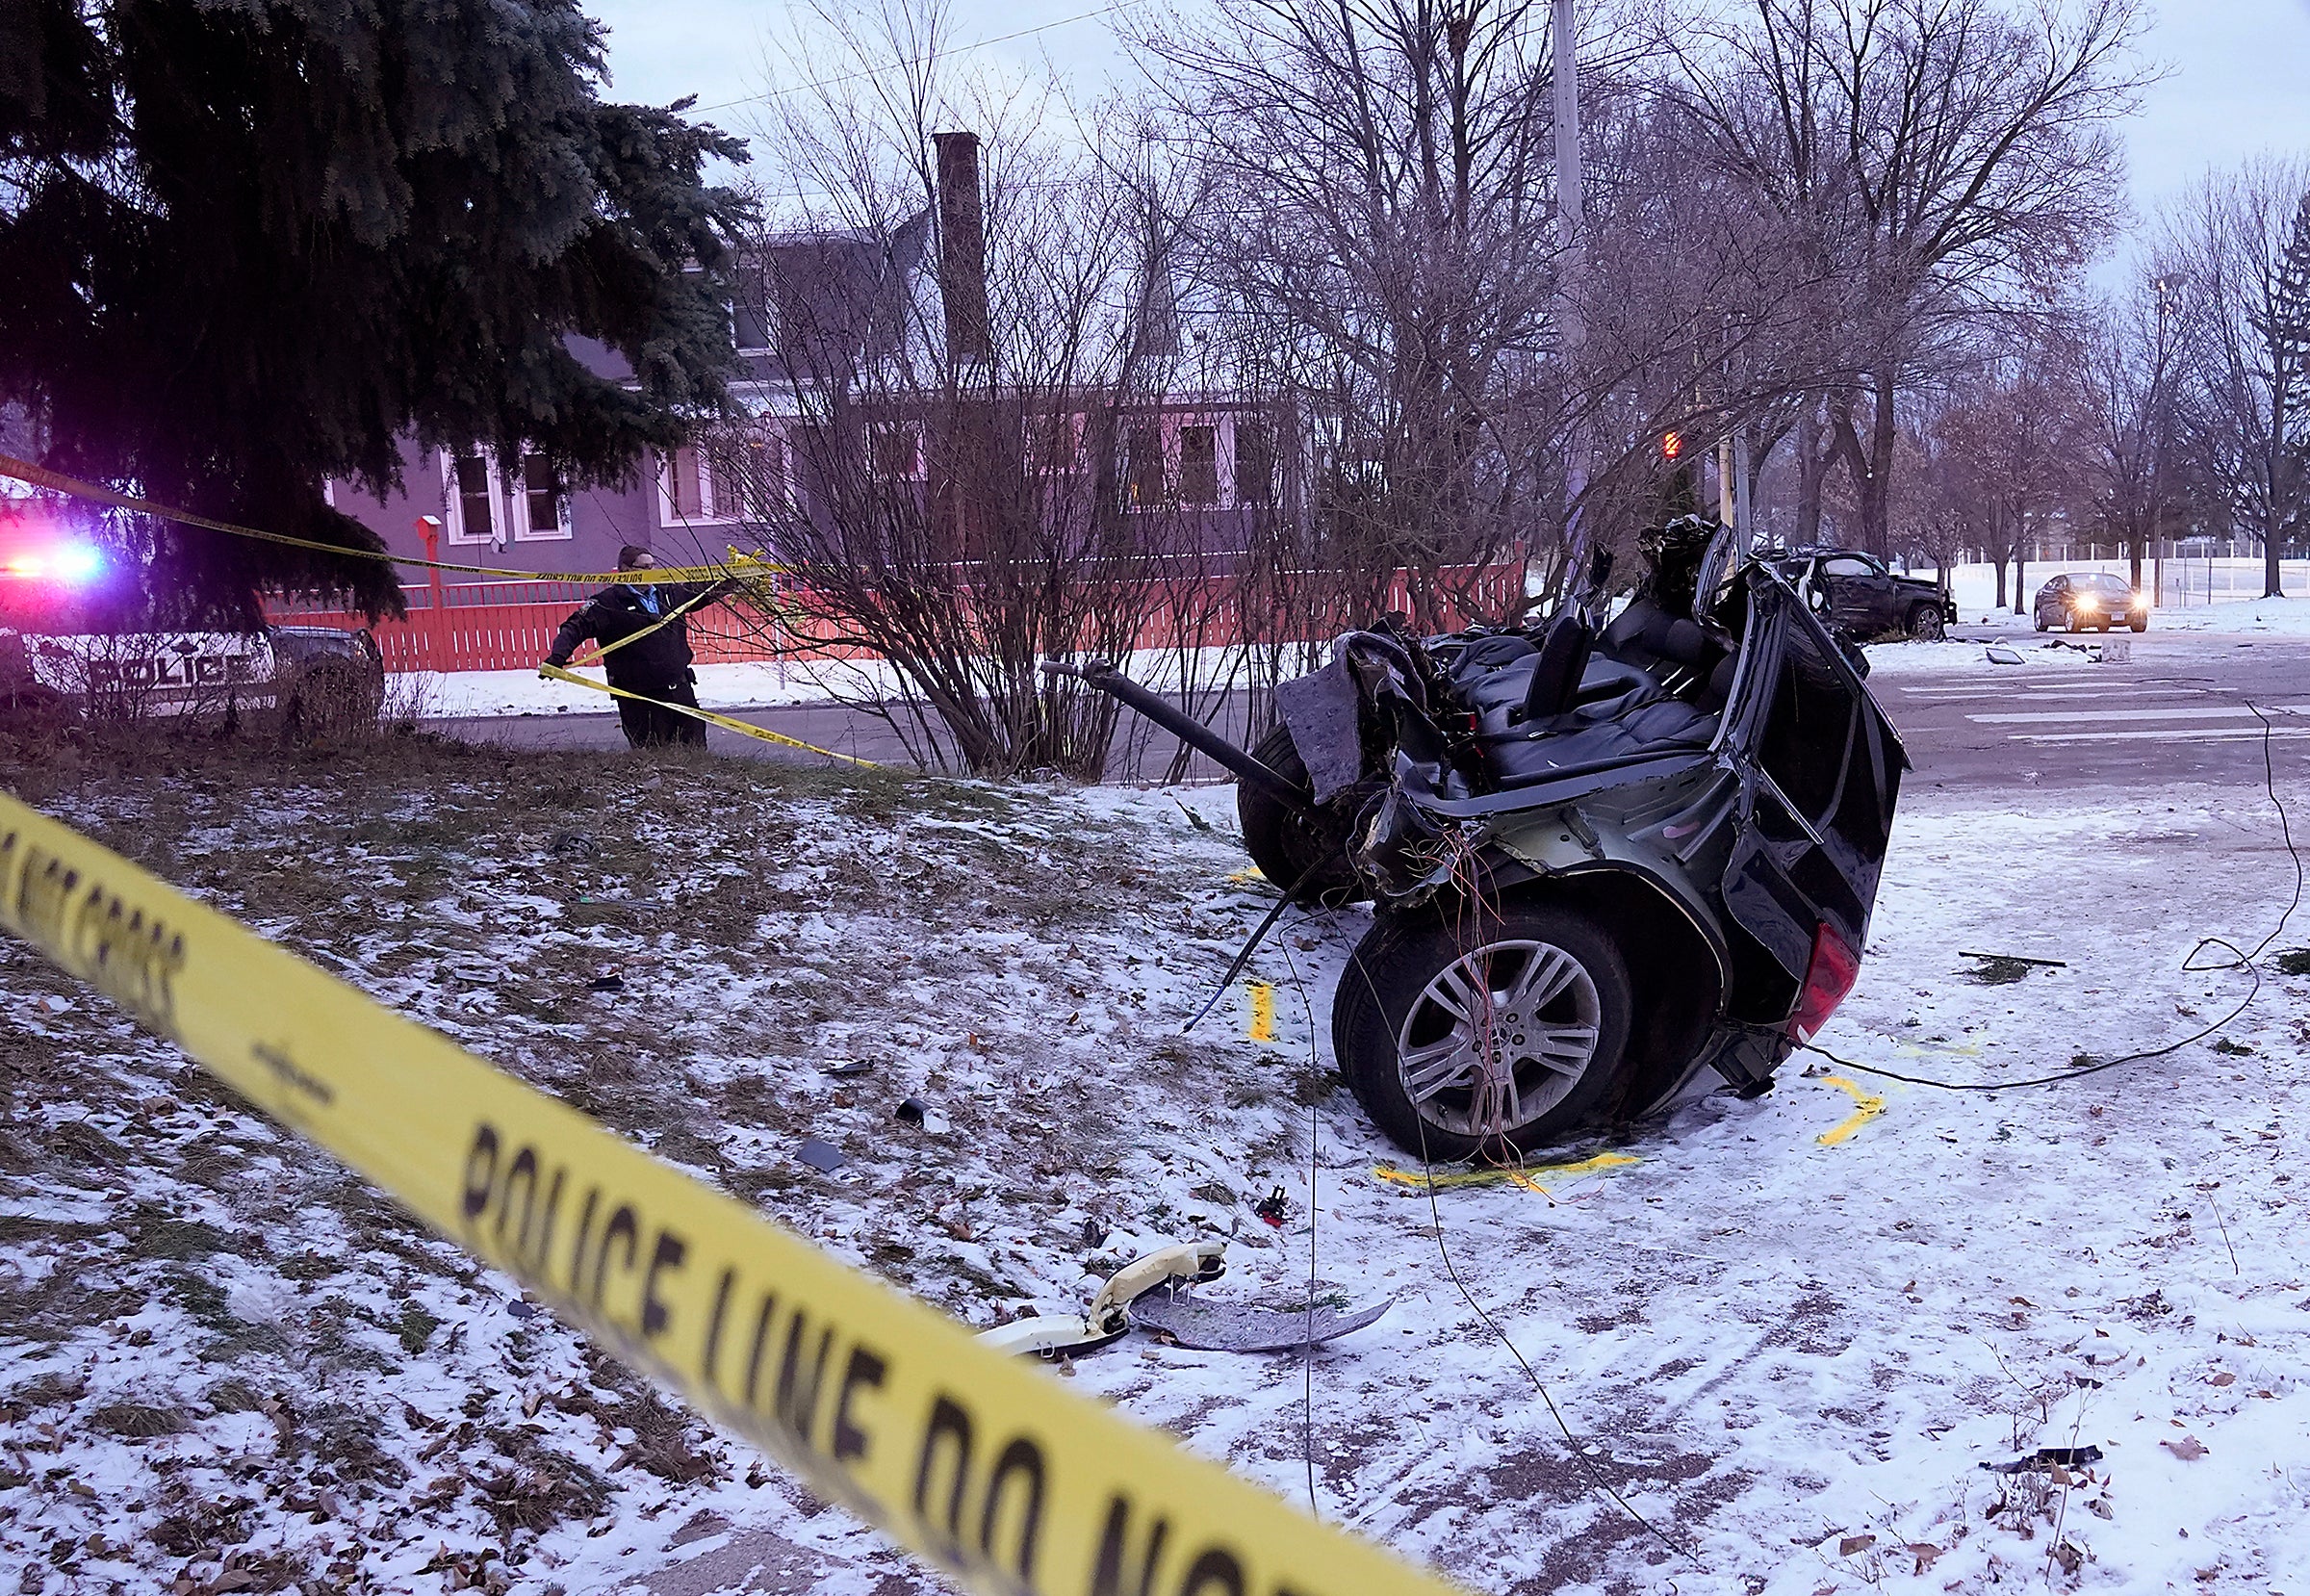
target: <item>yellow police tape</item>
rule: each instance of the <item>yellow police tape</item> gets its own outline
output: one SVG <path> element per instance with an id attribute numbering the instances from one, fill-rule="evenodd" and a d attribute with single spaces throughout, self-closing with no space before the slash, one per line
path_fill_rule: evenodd
<path id="1" fill-rule="evenodd" d="M 653 705 L 750 737 L 816 754 L 865 768 L 880 768 L 873 761 L 813 745 L 713 711 L 658 699 L 579 676 L 557 665 L 540 664 L 540 676 L 576 684 L 618 698 Z"/>
<path id="2" fill-rule="evenodd" d="M 568 1106 L 516 1080 L 11 797 L 0 794 L 0 924 L 121 1004 L 259 1106 L 333 1153 L 454 1243 L 514 1276 L 618 1353 L 782 1459 L 812 1488 L 992 1596 L 1337 1596 L 1450 1589 L 1369 1543 L 1303 1516 L 1270 1494 L 1065 1388 L 1033 1363 L 991 1351 L 936 1310 L 832 1259 L 743 1204 L 656 1161 Z"/>
<path id="3" fill-rule="evenodd" d="M 222 533 L 346 558 L 371 560 L 448 573 L 578 583 L 626 582 L 634 579 L 636 572 L 562 573 L 460 564 L 331 544 L 197 515 L 66 476 L 27 461 L 0 453 L 0 476 L 69 496 Z M 727 564 L 649 570 L 652 582 L 679 582 L 776 575 L 783 568 L 735 552 Z"/>

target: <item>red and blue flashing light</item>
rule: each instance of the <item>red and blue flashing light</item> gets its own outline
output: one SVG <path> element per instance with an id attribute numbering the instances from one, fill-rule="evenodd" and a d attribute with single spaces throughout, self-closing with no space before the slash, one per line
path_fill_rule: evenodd
<path id="1" fill-rule="evenodd" d="M 100 579 L 106 566 L 101 553 L 90 544 L 72 540 L 62 540 L 13 553 L 0 560 L 0 574 L 14 579 L 52 582 L 80 587 Z"/>

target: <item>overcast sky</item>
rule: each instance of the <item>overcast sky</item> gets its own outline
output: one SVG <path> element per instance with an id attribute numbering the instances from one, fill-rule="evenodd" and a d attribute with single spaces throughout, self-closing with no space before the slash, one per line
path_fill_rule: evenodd
<path id="1" fill-rule="evenodd" d="M 2143 113 L 2126 128 L 2135 201 L 2144 211 L 2211 164 L 2227 164 L 2263 149 L 2310 154 L 2310 0 L 2170 0 L 2159 8 L 2144 49 L 2171 74 L 2146 93 Z M 766 81 L 765 36 L 782 28 L 790 8 L 779 0 L 595 0 L 591 8 L 609 28 L 614 92 L 621 99 L 661 102 L 693 93 L 733 131 L 745 131 L 745 96 L 758 93 Z M 973 52 L 976 58 L 1026 66 L 1050 59 L 1089 91 L 1126 67 L 1114 44 L 1112 23 L 1110 0 L 956 0 L 957 33 L 964 40 L 995 40 Z"/>

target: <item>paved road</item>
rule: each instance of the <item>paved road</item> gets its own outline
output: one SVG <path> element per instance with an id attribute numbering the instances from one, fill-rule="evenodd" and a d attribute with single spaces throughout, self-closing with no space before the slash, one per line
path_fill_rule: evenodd
<path id="1" fill-rule="evenodd" d="M 2279 759 L 2298 765 L 2310 726 L 2310 639 L 2154 632 L 2132 638 L 2128 662 L 2102 664 L 2028 632 L 1967 628 L 1960 637 L 2009 643 L 2028 659 L 2025 665 L 1997 667 L 1973 659 L 1933 671 L 1906 671 L 1896 650 L 1872 681 L 1878 697 L 1899 728 L 1917 769 L 1911 782 L 1957 789 L 2030 788 L 2061 785 L 2150 787 L 2183 782 L 2258 784 L 2262 774 L 2262 727 L 2253 707 L 2271 714 Z M 860 710 L 817 705 L 734 712 L 736 717 L 824 747 L 885 762 L 907 763 L 906 746 L 889 727 Z M 623 749 L 614 715 L 564 714 L 435 721 L 449 734 L 525 747 Z M 1177 745 L 1124 714 L 1130 736 L 1110 761 L 1110 779 L 1160 780 Z M 816 762 L 816 757 L 711 729 L 708 742 L 717 752 Z M 1216 780 L 1217 769 L 1197 756 L 1190 779 Z M 1229 706 L 1228 718 L 1239 734 L 1245 702 L 1240 694 Z"/>
<path id="2" fill-rule="evenodd" d="M 1883 668 L 1872 681 L 1877 696 L 1902 733 L 1917 769 L 1911 781 L 1955 789 L 2109 786 L 2147 789 L 2181 783 L 2255 784 L 2263 779 L 2263 711 L 2280 772 L 2299 767 L 2303 738 L 2310 737 L 2310 639 L 2185 633 L 2133 637 L 2127 662 L 2099 663 L 2025 632 L 2004 639 L 2028 660 L 2021 666 L 1972 665 L 1926 674 Z"/>

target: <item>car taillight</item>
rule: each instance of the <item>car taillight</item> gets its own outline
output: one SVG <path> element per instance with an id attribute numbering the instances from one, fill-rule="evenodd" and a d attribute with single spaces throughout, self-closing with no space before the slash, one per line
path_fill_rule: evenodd
<path id="1" fill-rule="evenodd" d="M 1860 954 L 1826 922 L 1818 924 L 1805 982 L 1795 1011 L 1787 1023 L 1788 1034 L 1800 1044 L 1810 1043 L 1828 1021 L 1857 982 L 1861 963 Z"/>

